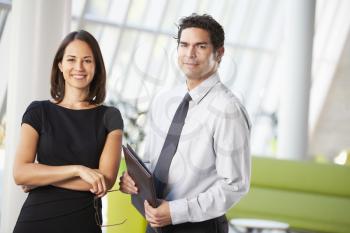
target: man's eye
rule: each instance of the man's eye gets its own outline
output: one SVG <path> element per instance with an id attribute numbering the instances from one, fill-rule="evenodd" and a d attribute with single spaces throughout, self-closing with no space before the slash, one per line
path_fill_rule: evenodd
<path id="1" fill-rule="evenodd" d="M 185 44 L 180 44 L 180 47 L 187 47 L 187 45 Z"/>
<path id="2" fill-rule="evenodd" d="M 205 45 L 202 45 L 198 46 L 202 49 L 204 49 L 208 47 Z"/>

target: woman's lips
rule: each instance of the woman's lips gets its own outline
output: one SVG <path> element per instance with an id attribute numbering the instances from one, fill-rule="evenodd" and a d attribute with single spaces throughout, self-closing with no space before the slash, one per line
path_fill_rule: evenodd
<path id="1" fill-rule="evenodd" d="M 80 80 L 86 78 L 86 75 L 73 75 L 74 78 Z"/>

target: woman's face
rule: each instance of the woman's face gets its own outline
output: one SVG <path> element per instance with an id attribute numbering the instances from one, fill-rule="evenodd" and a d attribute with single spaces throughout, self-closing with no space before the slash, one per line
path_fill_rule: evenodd
<path id="1" fill-rule="evenodd" d="M 77 39 L 68 44 L 68 45 L 65 49 L 64 55 L 62 61 L 58 65 L 60 70 L 63 74 L 64 79 L 66 88 L 72 88 L 84 90 L 88 90 L 90 84 L 93 79 L 95 72 L 95 66 L 96 66 L 94 58 L 93 53 L 89 45 L 85 42 Z"/>

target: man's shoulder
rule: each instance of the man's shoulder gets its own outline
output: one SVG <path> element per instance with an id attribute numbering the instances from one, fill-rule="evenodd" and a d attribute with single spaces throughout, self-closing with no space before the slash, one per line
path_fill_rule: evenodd
<path id="1" fill-rule="evenodd" d="M 251 124 L 248 113 L 245 107 L 242 102 L 243 102 L 241 97 L 240 99 L 237 94 L 236 94 L 226 86 L 224 84 L 220 83 L 214 88 L 216 89 L 212 90 L 215 92 L 215 97 L 214 97 L 212 102 L 211 103 L 210 109 L 216 113 L 216 115 L 221 116 L 225 119 L 236 119 L 237 116 L 244 116 L 245 121 L 247 122 L 248 128 L 251 128 Z"/>
<path id="2" fill-rule="evenodd" d="M 237 93 L 235 93 L 225 85 L 224 84 L 220 82 L 213 88 L 212 93 L 213 97 L 213 102 L 217 103 L 219 106 L 236 105 L 234 104 L 242 105 L 242 98 L 238 97 Z"/>

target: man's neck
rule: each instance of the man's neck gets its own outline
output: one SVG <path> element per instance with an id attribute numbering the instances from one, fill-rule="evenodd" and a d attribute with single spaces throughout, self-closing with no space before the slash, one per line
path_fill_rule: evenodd
<path id="1" fill-rule="evenodd" d="M 216 72 L 213 72 L 209 74 L 205 77 L 201 78 L 191 78 L 187 77 L 186 82 L 187 87 L 189 91 L 190 91 L 199 85 L 204 81 L 206 80 L 214 74 Z"/>

